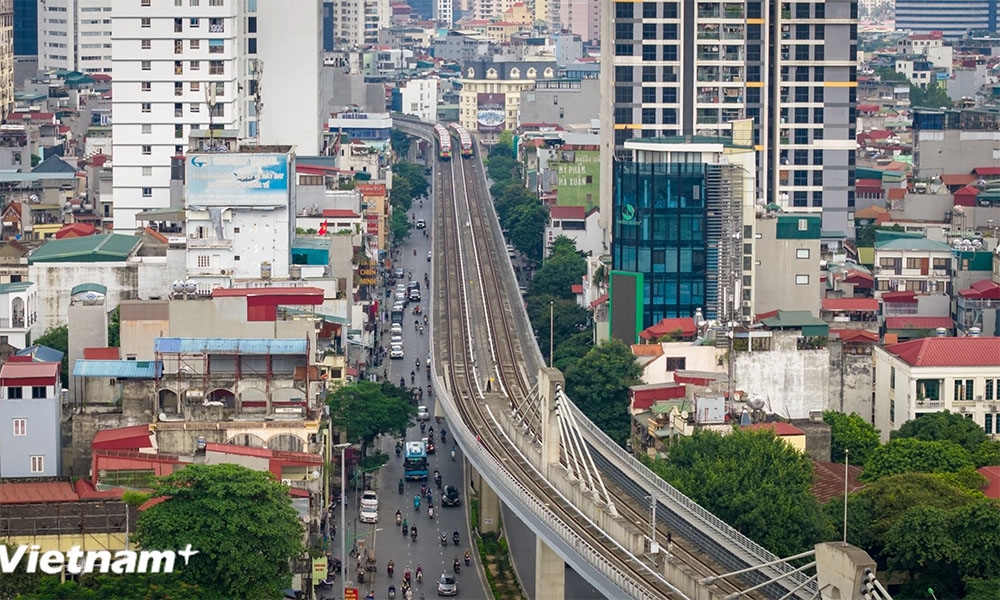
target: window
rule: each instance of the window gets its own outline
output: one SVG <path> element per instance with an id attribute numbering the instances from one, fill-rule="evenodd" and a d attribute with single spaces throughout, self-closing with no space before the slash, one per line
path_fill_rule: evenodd
<path id="1" fill-rule="evenodd" d="M 151 40 L 147 39 L 143 39 L 142 41 L 141 39 L 141 49 L 144 50 L 150 50 L 151 48 Z"/>
<path id="2" fill-rule="evenodd" d="M 143 60 L 142 62 L 141 60 L 141 70 L 146 71 L 150 71 L 151 69 L 151 61 L 147 60 Z"/>
<path id="3" fill-rule="evenodd" d="M 190 40 L 189 45 L 190 49 L 193 50 L 199 50 L 200 48 L 200 40 Z"/>
<path id="4" fill-rule="evenodd" d="M 626 3 L 620 2 L 615 4 L 615 15 L 616 19 L 632 19 L 634 16 L 634 6 L 630 3 Z"/>
<path id="5" fill-rule="evenodd" d="M 798 231 L 808 231 L 808 219 L 799 219 L 798 222 Z"/>
<path id="6" fill-rule="evenodd" d="M 182 124 L 175 124 L 175 132 L 174 137 L 177 138 L 183 138 L 184 136 L 184 125 Z"/>
<path id="7" fill-rule="evenodd" d="M 151 0 L 141 0 L 141 6 L 144 7 L 149 7 L 151 4 Z"/>
<path id="8" fill-rule="evenodd" d="M 985 400 L 994 400 L 994 379 L 986 379 L 985 384 Z"/>
<path id="9" fill-rule="evenodd" d="M 633 82 L 633 68 L 630 66 L 615 66 L 615 80 L 619 82 Z"/>
<path id="10" fill-rule="evenodd" d="M 141 91 L 144 92 L 150 92 L 151 90 L 151 82 L 141 82 Z"/>
<path id="11" fill-rule="evenodd" d="M 23 389 L 20 387 L 7 387 L 7 399 L 23 399 Z"/>
<path id="12" fill-rule="evenodd" d="M 141 18 L 140 23 L 141 21 L 141 28 L 150 28 L 151 26 L 151 19 L 149 18 Z"/>
<path id="13" fill-rule="evenodd" d="M 652 23 L 644 23 L 642 26 L 642 40 L 657 40 L 657 28 L 656 24 Z"/>
<path id="14" fill-rule="evenodd" d="M 257 17 L 248 17 L 247 22 L 247 33 L 257 33 Z"/>
<path id="15" fill-rule="evenodd" d="M 142 176 L 152 176 L 152 167 L 150 166 L 143 166 L 142 169 Z"/>
<path id="16" fill-rule="evenodd" d="M 151 155 L 151 145 L 144 145 L 141 147 L 141 151 L 143 155 Z"/>
<path id="17" fill-rule="evenodd" d="M 247 53 L 252 55 L 257 53 L 257 37 L 248 38 L 247 43 Z"/>
<path id="18" fill-rule="evenodd" d="M 906 268 L 909 269 L 917 270 L 921 268 L 921 258 L 906 258 Z"/>
<path id="19" fill-rule="evenodd" d="M 809 274 L 795 274 L 795 285 L 809 285 Z"/>
<path id="20" fill-rule="evenodd" d="M 147 135 L 152 133 L 152 126 L 151 124 L 145 123 L 146 124 L 142 124 L 141 129 L 142 134 Z"/>
<path id="21" fill-rule="evenodd" d="M 20 418 L 18 419 L 13 419 L 13 435 L 18 437 L 22 436 L 26 436 L 26 419 Z"/>
<path id="22" fill-rule="evenodd" d="M 657 12 L 658 2 L 643 2 L 643 19 L 653 19 L 657 18 Z"/>
<path id="23" fill-rule="evenodd" d="M 188 25 L 192 28 L 199 28 L 200 24 L 200 22 L 199 18 L 191 18 L 190 21 L 190 25 Z"/>
<path id="24" fill-rule="evenodd" d="M 671 371 L 686 370 L 686 357 L 666 357 L 666 370 Z"/>
<path id="25" fill-rule="evenodd" d="M 189 111 L 192 113 L 196 113 L 200 112 L 200 105 L 197 103 L 191 103 L 189 106 Z"/>
<path id="26" fill-rule="evenodd" d="M 30 457 L 31 473 L 40 473 L 44 472 L 44 457 L 39 455 L 34 455 Z M 146 2 L 149 0 L 144 0 L 142 1 Z"/>
<path id="27" fill-rule="evenodd" d="M 197 255 L 197 268 L 206 268 L 210 267 L 210 255 Z"/>
<path id="28" fill-rule="evenodd" d="M 141 106 L 141 112 L 146 113 L 150 113 L 151 111 L 151 103 L 142 103 Z"/>
<path id="29" fill-rule="evenodd" d="M 678 60 L 678 54 L 677 45 L 663 45 L 663 60 L 668 61 L 674 61 Z"/>
<path id="30" fill-rule="evenodd" d="M 199 92 L 200 90 L 200 82 L 195 81 L 191 81 L 190 83 L 189 81 L 189 90 L 192 92 Z"/>
<path id="31" fill-rule="evenodd" d="M 209 54 L 220 54 L 224 53 L 225 47 L 224 40 L 218 39 L 209 40 Z"/>
<path id="32" fill-rule="evenodd" d="M 201 70 L 200 69 L 200 61 L 193 60 L 195 61 L 190 61 L 189 66 L 190 70 L 195 71 Z"/>
<path id="33" fill-rule="evenodd" d="M 810 259 L 810 249 L 806 248 L 796 249 L 796 259 Z"/>
<path id="34" fill-rule="evenodd" d="M 993 414 L 986 414 L 984 418 L 984 429 L 987 434 L 993 434 Z"/>
<path id="35" fill-rule="evenodd" d="M 642 102 L 647 103 L 652 103 L 656 102 L 656 88 L 650 87 L 642 87 Z"/>
<path id="36" fill-rule="evenodd" d="M 45 386 L 32 386 L 32 399 L 43 399 L 47 397 L 46 388 Z"/>
<path id="37" fill-rule="evenodd" d="M 209 61 L 209 75 L 224 75 L 224 65 L 223 61 L 211 60 L 213 61 Z"/>

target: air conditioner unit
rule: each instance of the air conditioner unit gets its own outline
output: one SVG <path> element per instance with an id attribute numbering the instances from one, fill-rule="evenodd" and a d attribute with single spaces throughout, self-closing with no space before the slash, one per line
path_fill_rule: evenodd
<path id="1" fill-rule="evenodd" d="M 292 480 L 290 479 L 281 479 L 281 483 L 284 485 L 289 486 L 291 486 L 292 482 Z"/>
<path id="2" fill-rule="evenodd" d="M 966 406 L 961 406 L 959 410 L 960 410 L 961 413 L 966 413 L 968 409 Z"/>
<path id="3" fill-rule="evenodd" d="M 990 408 L 990 412 L 994 412 L 992 413 L 998 412 L 998 406 L 996 405 L 991 405 Z"/>
<path id="4" fill-rule="evenodd" d="M 743 307 L 747 307 L 747 308 L 751 307 L 751 301 L 747 300 L 744 300 L 742 304 Z"/>
<path id="5" fill-rule="evenodd" d="M 983 400 L 983 395 L 977 395 L 976 397 L 976 401 L 978 402 L 982 402 Z"/>
<path id="6" fill-rule="evenodd" d="M 229 273 L 230 272 L 226 269 L 221 269 L 220 272 L 223 275 L 228 275 Z"/>

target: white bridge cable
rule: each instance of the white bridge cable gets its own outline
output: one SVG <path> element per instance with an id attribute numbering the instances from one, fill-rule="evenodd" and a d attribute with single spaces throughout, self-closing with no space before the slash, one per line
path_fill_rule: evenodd
<path id="1" fill-rule="evenodd" d="M 568 421 L 568 417 L 564 414 L 567 411 L 561 407 L 559 401 L 559 396 L 557 396 L 554 403 L 554 409 L 560 428 L 561 442 L 560 446 L 564 448 L 567 453 L 567 465 L 576 478 L 582 481 L 584 472 L 586 475 L 587 483 L 590 490 L 595 491 L 594 482 L 589 469 L 585 463 L 581 466 L 579 457 L 581 453 L 579 446 L 579 442 L 571 430 L 572 426 Z"/>
<path id="2" fill-rule="evenodd" d="M 588 473 L 591 468 L 600 486 L 600 493 L 602 493 L 605 501 L 612 516 L 618 517 L 618 512 L 613 500 L 606 487 L 591 454 L 590 450 L 583 437 L 576 420 L 576 417 L 573 410 L 570 409 L 565 411 L 571 423 L 572 430 L 579 439 L 584 451 L 586 460 L 589 464 Z M 566 403 L 573 404 L 560 388 L 557 392 L 558 396 Z"/>

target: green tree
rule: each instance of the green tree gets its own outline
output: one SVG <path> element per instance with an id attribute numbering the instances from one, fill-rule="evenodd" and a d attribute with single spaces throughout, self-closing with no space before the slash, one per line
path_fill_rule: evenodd
<path id="1" fill-rule="evenodd" d="M 199 551 L 183 569 L 184 580 L 229 598 L 280 598 L 291 582 L 291 560 L 300 556 L 305 550 L 302 540 L 303 530 L 296 511 L 292 506 L 287 487 L 278 482 L 271 473 L 252 470 L 235 464 L 206 465 L 192 464 L 168 476 L 156 478 L 153 487 L 154 496 L 167 499 L 147 509 L 140 516 L 133 540 L 140 546 L 146 548 L 177 549 L 189 544 Z"/>
<path id="2" fill-rule="evenodd" d="M 585 331 L 590 319 L 589 313 L 574 301 L 547 295 L 540 295 L 536 296 L 528 295 L 526 304 L 529 318 L 532 324 L 536 338 L 545 360 L 549 359 L 550 331 L 551 324 L 552 344 L 555 349 L 556 358 L 560 357 L 560 349 L 572 338 L 582 332 L 589 337 L 589 333 Z"/>
<path id="3" fill-rule="evenodd" d="M 109 313 L 108 320 L 108 347 L 120 347 L 120 307 L 117 307 Z"/>
<path id="4" fill-rule="evenodd" d="M 392 211 L 390 219 L 390 230 L 394 244 L 400 244 L 410 235 L 412 226 L 405 211 L 398 207 Z"/>
<path id="5" fill-rule="evenodd" d="M 987 440 L 980 445 L 973 454 L 973 458 L 974 462 L 977 467 L 1000 465 L 1000 441 L 994 440 Z"/>
<path id="6" fill-rule="evenodd" d="M 31 167 L 32 169 L 38 166 L 42 161 L 42 160 L 41 156 L 34 154 L 32 154 L 30 158 L 31 163 Z"/>
<path id="7" fill-rule="evenodd" d="M 593 346 L 592 332 L 588 331 L 581 331 L 570 336 L 554 348 L 553 366 L 564 372 L 579 361 Z M 543 352 L 547 357 L 547 347 Z"/>
<path id="8" fill-rule="evenodd" d="M 950 441 L 962 447 L 970 453 L 977 451 L 981 445 L 989 439 L 983 428 L 970 419 L 966 419 L 963 415 L 946 411 L 940 412 L 926 413 L 906 422 L 897 430 L 890 433 L 890 439 L 914 439 L 926 441 Z"/>
<path id="9" fill-rule="evenodd" d="M 509 232 L 509 238 L 512 245 L 526 257 L 536 262 L 541 261 L 545 226 L 548 219 L 548 209 L 536 200 L 532 202 L 520 205 L 514 211 L 512 222 Z"/>
<path id="10" fill-rule="evenodd" d="M 400 208 L 405 212 L 410 210 L 414 196 L 413 187 L 409 180 L 405 178 L 394 180 L 392 189 L 390 193 L 390 202 L 393 207 Z"/>
<path id="11" fill-rule="evenodd" d="M 27 560 L 22 560 L 17 567 L 12 573 L 4 573 L 0 579 L 0 600 L 11 600 L 21 595 L 26 595 L 31 593 L 37 589 L 42 579 L 39 573 L 27 573 L 26 568 Z M 16 551 L 16 546 L 8 542 L 0 541 L 0 543 L 6 546 L 8 556 L 12 556 Z"/>
<path id="12" fill-rule="evenodd" d="M 429 190 L 429 183 L 424 173 L 423 167 L 415 163 L 405 162 L 398 162 L 393 165 L 392 169 L 394 176 L 394 185 L 397 178 L 406 179 L 412 188 L 412 197 L 417 198 L 426 196 Z"/>
<path id="13" fill-rule="evenodd" d="M 411 143 L 411 138 L 401 130 L 397 128 L 392 128 L 390 136 L 390 144 L 398 157 L 405 157 L 409 154 Z"/>
<path id="14" fill-rule="evenodd" d="M 893 81 L 897 82 L 908 81 L 907 76 L 903 73 L 897 72 L 891 67 L 881 67 L 874 70 L 879 77 L 880 77 L 881 81 L 887 81 L 885 82 Z"/>
<path id="15" fill-rule="evenodd" d="M 858 247 L 874 247 L 877 231 L 884 231 L 902 232 L 906 231 L 900 225 L 895 224 L 890 227 L 878 226 L 876 222 L 872 222 L 856 230 L 856 234 Z"/>
<path id="16" fill-rule="evenodd" d="M 587 273 L 586 260 L 574 250 L 573 252 L 563 251 L 551 254 L 543 263 L 532 279 L 528 287 L 528 296 L 535 296 L 548 295 L 569 300 L 573 300 L 572 286 L 582 284 L 582 277 Z"/>
<path id="17" fill-rule="evenodd" d="M 179 575 L 163 574 L 132 574 L 127 576 L 98 574 L 83 577 L 79 582 L 70 581 L 61 584 L 58 577 L 46 577 L 35 593 L 22 596 L 19 600 L 223 600 L 223 596 L 215 590 L 184 582 Z"/>
<path id="18" fill-rule="evenodd" d="M 500 133 L 497 141 L 490 149 L 489 155 L 491 160 L 496 157 L 514 157 L 513 144 L 513 134 L 510 130 L 505 130 Z"/>
<path id="19" fill-rule="evenodd" d="M 863 482 L 872 482 L 889 475 L 912 472 L 938 473 L 959 471 L 964 468 L 975 466 L 968 451 L 951 441 L 930 441 L 908 438 L 891 440 L 885 445 L 878 448 L 873 452 L 859 478 Z"/>
<path id="20" fill-rule="evenodd" d="M 497 155 L 490 158 L 487 165 L 487 174 L 491 180 L 499 182 L 499 181 L 520 180 L 520 164 L 512 156 L 506 155 Z"/>
<path id="21" fill-rule="evenodd" d="M 377 436 L 385 434 L 400 437 L 404 436 L 408 427 L 412 425 L 416 412 L 410 393 L 405 389 L 386 382 L 378 383 L 366 381 L 361 381 L 352 385 L 339 387 L 328 396 L 332 424 L 339 429 L 347 432 L 348 441 L 360 444 L 362 457 L 366 457 L 369 449 Z"/>
<path id="22" fill-rule="evenodd" d="M 850 462 L 853 464 L 864 465 L 873 451 L 880 445 L 879 432 L 869 423 L 855 413 L 849 415 L 833 411 L 824 411 L 823 419 L 831 428 L 831 461 L 838 463 L 844 463 L 845 449 L 850 450 Z"/>
<path id="23" fill-rule="evenodd" d="M 629 412 L 628 387 L 639 383 L 642 370 L 633 356 L 629 347 L 617 340 L 607 340 L 592 348 L 565 372 L 567 394 L 588 418 L 603 431 L 623 447 L 630 435 L 631 425 Z"/>
<path id="24" fill-rule="evenodd" d="M 651 460 L 653 470 L 706 509 L 779 556 L 787 556 L 812 548 L 815 543 L 833 538 L 834 533 L 831 524 L 810 492 L 813 481 L 812 463 L 806 455 L 796 450 L 769 431 L 737 430 L 724 436 L 714 432 L 696 431 L 693 436 L 680 438 L 670 448 L 669 461 Z"/>
<path id="25" fill-rule="evenodd" d="M 948 95 L 946 90 L 937 85 L 936 81 L 931 81 L 925 89 L 912 84 L 910 86 L 910 105 L 914 107 L 937 108 L 943 107 L 950 108 L 953 106 L 953 102 Z"/>
<path id="26" fill-rule="evenodd" d="M 536 205 L 540 203 L 537 196 L 528 191 L 520 182 L 513 180 L 507 180 L 499 189 L 499 195 L 494 196 L 494 206 L 499 220 L 503 229 L 509 232 L 514 226 L 518 207 L 530 205 Z"/>
<path id="27" fill-rule="evenodd" d="M 62 387 L 67 388 L 69 379 L 68 366 L 68 348 L 69 336 L 67 324 L 48 328 L 44 334 L 34 340 L 34 343 L 48 347 L 59 351 L 63 353 L 61 372 Z"/>

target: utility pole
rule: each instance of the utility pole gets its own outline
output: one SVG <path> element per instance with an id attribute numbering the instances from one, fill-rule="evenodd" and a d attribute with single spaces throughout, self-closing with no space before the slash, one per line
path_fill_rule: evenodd
<path id="1" fill-rule="evenodd" d="M 848 469 L 849 463 L 849 449 L 845 449 L 845 460 L 844 483 L 843 522 L 843 541 L 846 545 L 847 541 L 848 495 L 848 481 L 849 473 Z"/>
<path id="2" fill-rule="evenodd" d="M 554 300 L 550 300 L 550 345 L 549 368 L 553 368 L 554 350 Z"/>

